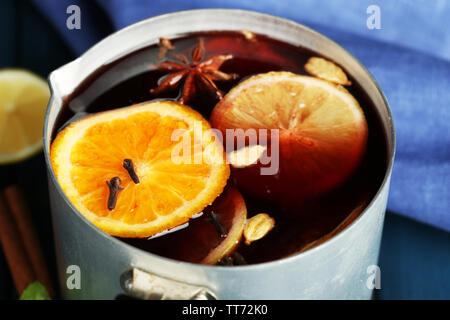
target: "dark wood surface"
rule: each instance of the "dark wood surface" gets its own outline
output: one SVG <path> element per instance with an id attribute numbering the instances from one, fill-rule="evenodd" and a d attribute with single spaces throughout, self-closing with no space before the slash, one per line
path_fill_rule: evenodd
<path id="1" fill-rule="evenodd" d="M 450 234 L 440 230 L 417 223 L 409 219 L 388 212 L 385 225 L 380 258 L 381 278 L 381 290 L 376 290 L 376 297 L 380 299 L 450 299 Z M 0 68 L 9 67 L 26 68 L 45 77 L 56 68 L 75 58 L 63 41 L 33 6 L 27 0 L 1 0 L 0 5 Z M 41 153 L 31 159 L 19 164 L 0 167 L 0 188 L 15 183 L 20 185 L 24 191 L 43 245 L 51 273 L 56 281 L 56 272 L 48 197 L 45 164 Z M 0 249 L 0 299 L 17 298 L 3 254 Z"/>

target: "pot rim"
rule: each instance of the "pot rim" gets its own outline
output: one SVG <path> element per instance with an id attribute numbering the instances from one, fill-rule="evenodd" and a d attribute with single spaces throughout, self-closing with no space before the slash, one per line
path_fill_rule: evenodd
<path id="1" fill-rule="evenodd" d="M 289 19 L 265 13 L 250 10 L 236 9 L 192 9 L 172 12 L 154 16 L 144 19 L 129 25 L 109 35 L 91 47 L 79 57 L 49 74 L 48 81 L 50 85 L 51 97 L 49 101 L 45 116 L 43 136 L 44 146 L 44 153 L 48 176 L 55 186 L 60 196 L 78 217 L 85 221 L 87 226 L 100 235 L 108 240 L 112 241 L 115 245 L 122 246 L 129 250 L 140 252 L 142 254 L 149 255 L 166 263 L 185 264 L 194 269 L 206 270 L 210 269 L 219 270 L 222 272 L 238 272 L 241 270 L 255 270 L 268 267 L 273 267 L 289 263 L 306 256 L 311 255 L 320 250 L 323 250 L 358 226 L 366 214 L 374 205 L 381 193 L 389 182 L 392 170 L 396 147 L 396 139 L 394 123 L 392 113 L 385 95 L 374 77 L 361 62 L 344 48 L 326 36 L 302 24 Z M 130 245 L 104 232 L 96 227 L 88 220 L 75 208 L 67 197 L 59 184 L 52 167 L 50 159 L 50 142 L 47 138 L 49 133 L 49 116 L 52 108 L 54 97 L 54 92 L 52 84 L 52 74 L 65 66 L 70 64 L 84 57 L 93 51 L 103 43 L 109 41 L 118 35 L 143 24 L 153 21 L 196 13 L 209 14 L 213 15 L 220 14 L 225 14 L 231 16 L 235 14 L 244 14 L 253 19 L 264 18 L 269 19 L 277 23 L 282 23 L 298 29 L 302 29 L 336 46 L 352 59 L 366 74 L 370 80 L 375 86 L 383 102 L 388 120 L 389 132 L 384 132 L 385 138 L 391 146 L 387 153 L 387 164 L 384 177 L 377 191 L 368 204 L 358 217 L 336 235 L 314 247 L 305 251 L 272 261 L 246 265 L 233 266 L 232 268 L 226 266 L 210 265 L 204 265 L 176 260 L 168 258 L 151 253 Z M 392 138 L 389 142 L 389 134 Z"/>

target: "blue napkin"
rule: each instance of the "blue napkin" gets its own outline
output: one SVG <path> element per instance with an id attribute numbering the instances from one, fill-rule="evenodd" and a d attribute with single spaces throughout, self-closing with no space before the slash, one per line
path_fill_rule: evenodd
<path id="1" fill-rule="evenodd" d="M 388 209 L 394 212 L 443 229 L 450 231 L 450 128 L 450 30 L 447 26 L 450 13 L 450 3 L 443 0 L 428 2 L 419 1 L 327 0 L 279 0 L 196 0 L 187 2 L 180 0 L 169 1 L 165 0 L 98 0 L 94 1 L 80 0 L 32 0 L 61 34 L 76 54 L 80 54 L 110 32 L 142 19 L 166 12 L 199 8 L 236 8 L 254 10 L 292 19 L 316 29 L 339 43 L 357 57 L 375 77 L 384 91 L 390 104 L 394 117 L 397 133 L 397 154 L 392 179 Z M 81 8 L 81 30 L 69 30 L 66 26 L 66 8 L 74 3 Z M 380 10 L 380 29 L 369 29 L 366 23 L 373 11 L 367 10 L 374 3 Z"/>

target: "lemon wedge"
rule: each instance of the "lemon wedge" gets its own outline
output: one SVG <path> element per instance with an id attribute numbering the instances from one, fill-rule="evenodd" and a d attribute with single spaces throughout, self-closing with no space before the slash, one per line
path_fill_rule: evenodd
<path id="1" fill-rule="evenodd" d="M 4 69 L 0 71 L 0 164 L 13 163 L 27 158 L 37 153 L 42 147 L 42 133 L 45 113 L 50 95 L 50 90 L 45 80 L 34 74 L 26 70 L 14 69 Z"/>

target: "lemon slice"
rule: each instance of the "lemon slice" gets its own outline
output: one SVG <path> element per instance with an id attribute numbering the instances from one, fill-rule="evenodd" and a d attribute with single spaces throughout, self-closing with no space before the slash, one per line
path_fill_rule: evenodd
<path id="1" fill-rule="evenodd" d="M 323 194 L 342 184 L 358 167 L 365 153 L 368 134 L 368 127 L 364 113 L 357 100 L 343 87 L 327 81 L 308 76 L 297 75 L 289 72 L 270 72 L 251 77 L 236 86 L 215 106 L 210 119 L 212 127 L 219 129 L 226 136 L 226 129 L 273 129 L 279 131 L 279 149 L 271 149 L 273 174 L 261 174 L 261 164 L 236 168 L 233 173 L 233 178 L 240 190 L 262 198 L 285 203 L 296 202 Z"/>
<path id="2" fill-rule="evenodd" d="M 45 80 L 34 74 L 25 70 L 11 69 L 0 70 L 0 164 L 16 162 L 28 158 L 42 149 L 42 131 L 45 113 L 50 94 L 48 86 Z"/>

